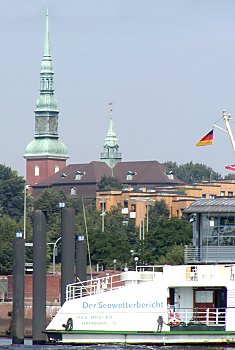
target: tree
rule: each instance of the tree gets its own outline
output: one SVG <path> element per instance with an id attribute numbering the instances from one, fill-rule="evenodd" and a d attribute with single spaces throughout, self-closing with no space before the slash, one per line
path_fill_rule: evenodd
<path id="1" fill-rule="evenodd" d="M 164 257 L 169 259 L 169 252 L 176 246 L 185 245 L 191 243 L 192 239 L 192 228 L 189 222 L 184 219 L 180 219 L 175 217 L 171 218 L 168 218 L 164 216 L 160 216 L 157 221 L 157 225 L 150 225 L 150 229 L 145 239 L 144 244 L 144 261 L 150 264 L 155 264 L 159 262 Z"/>
<path id="2" fill-rule="evenodd" d="M 13 242 L 16 232 L 19 230 L 19 226 L 16 220 L 7 215 L 4 215 L 0 217 L 0 238 L 1 242 L 0 247 L 0 274 L 10 274 L 12 273 L 13 265 Z"/>
<path id="3" fill-rule="evenodd" d="M 222 179 L 222 176 L 211 168 L 203 164 L 190 162 L 185 164 L 178 165 L 174 162 L 169 161 L 164 163 L 163 164 L 167 171 L 172 171 L 174 175 L 180 179 L 181 180 L 189 184 L 192 183 L 206 181 L 218 180 Z"/>
<path id="4" fill-rule="evenodd" d="M 158 260 L 157 263 L 163 265 L 165 264 L 170 265 L 180 265 L 184 264 L 184 245 L 182 244 L 180 245 L 174 245 L 170 247 L 165 256 L 161 256 Z"/>
<path id="5" fill-rule="evenodd" d="M 95 205 L 89 205 L 85 207 L 86 226 L 87 224 L 88 238 L 86 235 L 86 230 L 84 218 L 84 213 L 79 213 L 76 217 L 76 228 L 78 233 L 83 235 L 89 240 L 89 244 L 91 259 L 91 263 L 93 266 L 97 264 L 104 267 L 104 268 L 113 266 L 113 260 L 116 259 L 118 267 L 124 267 L 125 263 L 129 261 L 131 253 L 130 252 L 132 246 L 130 242 L 132 238 L 132 231 L 133 227 L 129 227 L 123 223 L 123 217 L 116 207 L 105 214 L 104 231 L 102 233 L 102 222 L 100 212 L 96 210 Z"/>
<path id="6" fill-rule="evenodd" d="M 235 173 L 234 172 L 232 173 L 226 174 L 224 177 L 225 180 L 235 180 Z"/>
<path id="7" fill-rule="evenodd" d="M 24 192 L 25 182 L 22 176 L 18 176 L 17 172 L 8 167 L 4 165 L 0 164 L 0 213 L 3 214 L 9 215 L 9 216 L 18 220 L 22 217 L 24 209 Z"/>
<path id="8" fill-rule="evenodd" d="M 103 176 L 100 181 L 97 185 L 99 191 L 104 191 L 117 190 L 121 190 L 122 188 L 122 184 L 115 178 L 111 177 Z"/>
<path id="9" fill-rule="evenodd" d="M 40 210 L 44 212 L 45 212 L 47 221 L 47 228 L 48 228 L 47 232 L 49 239 L 50 240 L 54 241 L 56 239 L 60 236 L 61 228 L 61 212 L 59 207 L 59 203 L 63 201 L 66 205 L 66 198 L 64 192 L 60 190 L 58 191 L 51 189 L 47 189 L 42 192 L 42 193 L 40 197 L 34 201 L 33 205 L 35 210 Z"/>

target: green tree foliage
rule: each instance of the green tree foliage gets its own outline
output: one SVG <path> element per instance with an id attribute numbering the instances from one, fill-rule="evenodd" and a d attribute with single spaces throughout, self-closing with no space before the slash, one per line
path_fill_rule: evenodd
<path id="1" fill-rule="evenodd" d="M 60 236 L 61 232 L 61 210 L 59 207 L 59 202 L 64 202 L 66 205 L 66 199 L 65 195 L 63 191 L 58 191 L 51 189 L 47 189 L 42 192 L 41 196 L 34 201 L 33 205 L 35 210 L 40 210 L 44 212 L 45 212 L 46 216 L 48 229 L 47 232 L 48 236 L 48 240 L 53 242 Z"/>
<path id="2" fill-rule="evenodd" d="M 166 171 L 172 171 L 174 175 L 184 182 L 189 184 L 194 183 L 205 181 L 209 181 L 218 180 L 222 179 L 222 176 L 211 168 L 203 164 L 190 162 L 185 164 L 178 165 L 176 162 L 169 161 L 162 164 L 166 167 Z"/>
<path id="3" fill-rule="evenodd" d="M 149 228 L 155 227 L 157 224 L 158 218 L 162 216 L 169 218 L 170 213 L 169 209 L 164 200 L 159 200 L 161 201 L 156 201 L 155 205 L 149 207 L 149 215 L 148 213 L 149 219 Z"/>
<path id="4" fill-rule="evenodd" d="M 121 190 L 122 188 L 122 184 L 115 178 L 111 177 L 103 176 L 100 181 L 97 185 L 99 191 L 104 191 L 117 190 Z"/>
<path id="5" fill-rule="evenodd" d="M 84 213 L 80 212 L 76 217 L 76 228 L 78 233 L 83 235 L 89 240 L 89 244 L 91 256 L 91 260 L 93 267 L 97 264 L 104 267 L 113 267 L 113 260 L 116 259 L 118 267 L 124 267 L 125 263 L 129 262 L 131 256 L 130 252 L 136 240 L 136 235 L 132 232 L 136 230 L 134 224 L 126 225 L 123 222 L 123 217 L 117 208 L 113 208 L 110 212 L 105 213 L 104 220 L 104 232 L 102 232 L 102 217 L 100 212 L 96 210 L 95 205 L 90 205 L 85 207 L 85 220 L 84 217 Z M 86 235 L 86 225 L 87 226 L 88 238 Z"/>
<path id="6" fill-rule="evenodd" d="M 0 274 L 10 274 L 12 273 L 13 263 L 13 241 L 16 233 L 19 229 L 19 226 L 15 219 L 10 217 L 11 216 L 4 215 L 0 217 L 0 237 L 1 241 L 0 248 Z"/>
<path id="7" fill-rule="evenodd" d="M 47 212 L 49 216 L 50 215 L 54 213 L 55 211 L 59 211 L 59 202 L 66 202 L 66 197 L 63 191 L 59 190 L 60 191 L 57 191 L 53 189 L 47 189 L 42 192 L 42 193 L 39 198 L 36 199 L 33 204 L 35 210 L 41 210 Z"/>
<path id="8" fill-rule="evenodd" d="M 233 173 L 226 174 L 224 177 L 225 180 L 235 180 L 235 172 L 231 172 Z"/>
<path id="9" fill-rule="evenodd" d="M 191 243 L 192 239 L 192 228 L 189 222 L 183 219 L 175 218 L 177 217 L 169 218 L 165 216 L 160 216 L 157 221 L 156 225 L 151 224 L 149 232 L 145 236 L 143 257 L 145 262 L 149 264 L 154 264 L 161 263 L 165 258 L 168 262 L 173 253 L 175 247 Z M 182 252 L 179 260 L 182 262 L 183 260 Z M 177 262 L 177 260 L 174 261 Z"/>
<path id="10" fill-rule="evenodd" d="M 13 218 L 14 218 L 18 221 L 23 214 L 24 207 L 23 209 L 24 203 L 24 192 L 25 182 L 23 177 L 18 176 L 17 172 L 8 167 L 4 165 L 0 164 L 0 213 L 8 215 Z"/>
<path id="11" fill-rule="evenodd" d="M 161 256 L 158 260 L 158 264 L 165 265 L 163 264 L 174 265 L 180 265 L 184 264 L 184 245 L 182 244 L 180 245 L 174 245 L 170 247 L 166 254 L 167 255 Z"/>

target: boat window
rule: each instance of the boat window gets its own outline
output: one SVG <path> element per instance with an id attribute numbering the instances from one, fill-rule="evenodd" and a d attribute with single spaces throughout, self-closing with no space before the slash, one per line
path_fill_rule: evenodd
<path id="1" fill-rule="evenodd" d="M 195 294 L 195 302 L 198 303 L 212 303 L 213 301 L 213 292 L 211 289 L 210 291 L 206 290 L 199 290 L 197 291 L 196 289 Z"/>

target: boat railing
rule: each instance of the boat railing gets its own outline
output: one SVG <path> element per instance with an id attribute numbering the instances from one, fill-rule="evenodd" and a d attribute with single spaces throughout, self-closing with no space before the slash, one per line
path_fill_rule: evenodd
<path id="1" fill-rule="evenodd" d="M 211 326 L 224 326 L 226 322 L 226 308 L 180 308 L 173 311 L 170 307 L 168 310 L 168 323 L 172 326 L 180 326 L 178 325 L 184 326 L 195 325 L 200 326 L 198 325 L 204 326 L 202 325 Z"/>
<path id="2" fill-rule="evenodd" d="M 116 289 L 121 288 L 128 285 L 129 286 L 133 284 L 148 282 L 153 280 L 155 275 L 163 272 L 163 266 L 158 265 L 156 266 L 137 266 L 135 271 L 127 271 L 117 274 L 108 274 L 104 276 L 95 278 L 85 281 L 81 281 L 72 284 L 68 284 L 66 288 L 66 300 L 74 299 L 82 297 L 99 293 L 105 292 Z"/>
<path id="3" fill-rule="evenodd" d="M 136 271 L 141 272 L 146 272 L 153 273 L 160 272 L 164 273 L 163 272 L 164 265 L 137 265 L 136 267 Z"/>
<path id="4" fill-rule="evenodd" d="M 79 282 L 67 285 L 66 290 L 66 300 L 74 299 L 99 293 L 104 292 L 123 287 L 124 286 L 124 282 L 120 280 L 120 275 L 122 274 L 116 274 L 114 275 L 108 275 L 101 277 L 94 278 L 86 281 L 79 281 Z"/>

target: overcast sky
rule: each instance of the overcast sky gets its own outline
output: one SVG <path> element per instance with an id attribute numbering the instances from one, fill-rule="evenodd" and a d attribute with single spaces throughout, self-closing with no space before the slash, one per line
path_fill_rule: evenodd
<path id="1" fill-rule="evenodd" d="M 23 157 L 27 145 L 34 137 L 34 111 L 39 93 L 40 67 L 43 51 L 46 5 L 49 9 L 49 18 L 51 53 L 55 75 L 54 84 L 59 111 L 59 138 L 66 144 L 70 158 L 67 163 L 81 163 L 99 159 L 108 127 L 109 115 L 108 102 L 114 101 L 113 113 L 114 123 L 124 161 L 141 160 L 175 161 L 180 164 L 192 161 L 206 164 L 222 174 L 227 174 L 226 165 L 235 163 L 235 157 L 227 134 L 218 129 L 215 130 L 214 145 L 206 147 L 195 147 L 195 143 L 211 129 L 214 122 L 220 118 L 224 109 L 235 118 L 235 0 L 39 0 L 0 0 L 0 33 L 1 53 L 0 57 L 1 87 L 1 113 L 0 162 L 18 171 L 20 175 L 25 175 L 25 161 Z M 233 131 L 235 126 L 232 122 Z"/>

